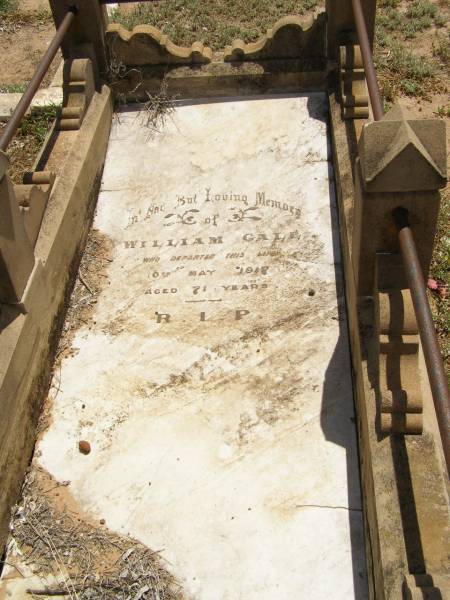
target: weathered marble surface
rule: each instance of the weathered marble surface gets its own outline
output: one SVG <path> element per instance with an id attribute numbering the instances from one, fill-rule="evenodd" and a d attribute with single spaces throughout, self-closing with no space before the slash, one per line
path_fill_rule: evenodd
<path id="1" fill-rule="evenodd" d="M 324 96 L 295 97 L 180 105 L 157 134 L 145 127 L 142 114 L 126 112 L 119 114 L 112 131 L 95 226 L 114 243 L 114 254 L 92 323 L 78 331 L 74 343 L 77 353 L 63 362 L 50 427 L 39 444 L 41 464 L 60 480 L 71 480 L 70 488 L 82 507 L 95 518 L 105 518 L 110 528 L 132 535 L 163 554 L 190 597 L 203 600 L 365 598 L 364 559 L 350 369 L 331 167 L 329 161 Z M 77 445 L 81 438 L 92 442 L 92 454 L 80 456 Z"/>

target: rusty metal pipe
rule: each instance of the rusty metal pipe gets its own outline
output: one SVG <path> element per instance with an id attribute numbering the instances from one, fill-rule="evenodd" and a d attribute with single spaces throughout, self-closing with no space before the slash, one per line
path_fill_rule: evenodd
<path id="1" fill-rule="evenodd" d="M 16 107 L 2 132 L 0 139 L 0 150 L 5 151 L 13 138 L 22 119 L 26 113 L 36 93 L 50 66 L 52 61 L 61 45 L 63 39 L 74 19 L 76 12 L 76 8 L 70 8 L 57 30 L 53 39 L 38 65 L 34 74 L 27 88 Z"/>
<path id="2" fill-rule="evenodd" d="M 377 121 L 383 117 L 384 113 L 383 105 L 380 91 L 377 79 L 371 46 L 369 40 L 366 24 L 360 0 L 352 0 L 353 11 L 358 38 L 362 56 L 369 94 L 374 120 Z"/>
<path id="3" fill-rule="evenodd" d="M 394 210 L 393 215 L 398 232 L 399 245 L 402 253 L 403 261 L 412 298 L 423 350 L 443 448 L 447 468 L 447 472 L 450 478 L 450 394 L 446 375 L 428 300 L 426 293 L 426 287 L 412 232 L 409 225 L 408 214 L 406 209 L 400 207 Z"/>

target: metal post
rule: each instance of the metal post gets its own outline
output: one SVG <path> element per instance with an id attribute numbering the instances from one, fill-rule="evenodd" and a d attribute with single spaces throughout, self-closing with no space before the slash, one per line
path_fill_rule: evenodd
<path id="1" fill-rule="evenodd" d="M 61 45 L 63 39 L 74 19 L 77 9 L 71 8 L 67 13 L 57 31 L 53 39 L 41 60 L 27 88 L 7 123 L 0 138 L 0 150 L 5 151 L 14 136 L 21 121 L 29 107 L 36 93 L 50 66 L 52 61 Z"/>
<path id="2" fill-rule="evenodd" d="M 383 117 L 384 113 L 382 101 L 374 64 L 373 57 L 364 16 L 361 5 L 360 0 L 352 0 L 353 9 L 355 21 L 364 67 L 374 119 L 377 121 Z"/>
<path id="3" fill-rule="evenodd" d="M 393 215 L 398 231 L 399 243 L 417 320 L 432 394 L 440 432 L 448 473 L 450 477 L 450 393 L 433 321 L 426 293 L 426 287 L 412 232 L 409 226 L 408 213 L 406 209 L 400 207 L 394 210 Z"/>

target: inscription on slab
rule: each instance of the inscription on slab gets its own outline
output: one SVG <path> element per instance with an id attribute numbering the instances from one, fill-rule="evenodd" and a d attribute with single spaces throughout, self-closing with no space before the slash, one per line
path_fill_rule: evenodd
<path id="1" fill-rule="evenodd" d="M 130 210 L 125 228 L 129 239 L 124 239 L 122 247 L 123 260 L 140 262 L 149 282 L 143 294 L 153 296 L 150 302 L 163 308 L 167 312 L 155 311 L 156 323 L 169 323 L 176 320 L 188 319 L 211 323 L 215 320 L 231 319 L 238 321 L 251 314 L 258 306 L 253 300 L 263 292 L 266 298 L 290 282 L 282 279 L 302 261 L 302 245 L 304 255 L 320 251 L 321 246 L 316 235 L 300 235 L 301 209 L 283 200 L 274 200 L 263 191 L 236 193 L 232 191 L 215 193 L 209 186 L 202 190 L 193 190 L 185 194 L 177 194 L 162 204 L 151 203 L 142 209 Z M 227 308 L 222 311 L 210 307 L 208 303 L 223 303 Z M 182 304 L 198 304 L 197 313 Z M 148 239 L 149 231 L 160 236 L 154 239 Z M 230 311 L 233 301 L 242 307 Z"/>
<path id="2" fill-rule="evenodd" d="M 335 201 L 327 135 L 325 96 L 277 97 L 179 105 L 157 132 L 147 126 L 144 112 L 121 112 L 114 121 L 94 226 L 110 239 L 114 249 L 92 322 L 76 332 L 73 356 L 64 360 L 51 425 L 40 444 L 41 462 L 57 479 L 70 480 L 73 495 L 94 518 L 103 517 L 112 529 L 134 536 L 163 555 L 189 597 L 204 600 L 366 598 L 362 527 L 349 354 Z M 92 452 L 81 460 L 77 451 L 77 439 L 90 439 Z"/>

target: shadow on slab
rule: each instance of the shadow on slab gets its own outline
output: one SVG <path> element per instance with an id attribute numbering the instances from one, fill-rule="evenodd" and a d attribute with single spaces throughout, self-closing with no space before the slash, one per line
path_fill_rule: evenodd
<path id="1" fill-rule="evenodd" d="M 334 173 L 330 161 L 329 166 L 329 190 L 336 294 L 338 310 L 339 337 L 326 371 L 323 386 L 321 414 L 321 426 L 326 440 L 344 448 L 346 453 L 347 475 L 348 514 L 351 546 L 354 589 L 354 600 L 367 600 L 368 590 L 364 543 L 364 520 L 362 507 L 355 411 L 353 396 L 353 386 L 348 327 L 346 312 L 344 277 L 342 268 L 339 233 L 339 223 L 334 184 Z M 310 109 L 310 115 L 314 118 L 318 118 L 313 99 Z M 328 156 L 331 161 L 330 138 L 328 134 Z M 344 400 L 345 406 L 337 403 L 337 399 Z M 351 394 L 344 391 L 351 391 Z"/>

